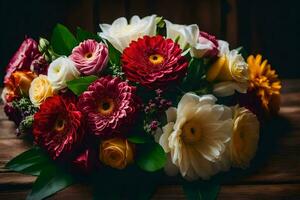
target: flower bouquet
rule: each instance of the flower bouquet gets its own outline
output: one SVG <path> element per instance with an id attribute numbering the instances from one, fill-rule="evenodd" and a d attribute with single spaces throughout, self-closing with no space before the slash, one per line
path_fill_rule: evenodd
<path id="1" fill-rule="evenodd" d="M 100 24 L 101 32 L 94 34 L 78 28 L 75 36 L 65 27 L 59 23 L 54 29 L 51 40 L 40 38 L 38 42 L 31 38 L 26 38 L 8 64 L 5 77 L 2 98 L 5 104 L 4 109 L 9 119 L 17 125 L 17 134 L 32 141 L 33 147 L 7 163 L 6 167 L 17 172 L 38 176 L 27 199 L 43 199 L 76 182 L 84 182 L 93 186 L 95 199 L 148 199 L 166 176 L 176 176 L 176 182 L 182 184 L 188 199 L 214 199 L 217 195 L 220 183 L 217 174 L 235 168 L 247 168 L 256 153 L 262 125 L 279 110 L 280 92 L 281 84 L 275 72 L 261 55 L 247 56 L 244 48 L 230 50 L 228 43 L 200 30 L 197 25 L 178 25 L 155 15 L 142 18 L 134 15 L 129 22 L 124 17 L 116 19 L 112 24 Z"/>

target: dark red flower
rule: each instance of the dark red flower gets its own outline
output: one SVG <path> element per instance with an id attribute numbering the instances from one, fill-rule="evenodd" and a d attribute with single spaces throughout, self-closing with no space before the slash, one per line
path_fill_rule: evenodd
<path id="1" fill-rule="evenodd" d="M 44 148 L 50 155 L 54 160 L 60 157 L 70 155 L 81 141 L 83 137 L 84 133 L 83 122 L 83 116 L 81 112 L 76 108 L 76 103 L 73 98 L 58 96 L 54 96 L 49 98 L 42 104 L 41 104 L 39 112 L 34 115 L 33 132 L 34 137 L 36 143 Z"/>
<path id="2" fill-rule="evenodd" d="M 39 52 L 38 48 L 38 44 L 35 40 L 31 38 L 28 38 L 23 41 L 21 45 L 17 51 L 11 59 L 6 69 L 6 73 L 5 77 L 4 82 L 9 78 L 11 74 L 17 70 L 28 70 L 37 71 L 38 75 L 40 73 L 44 73 L 47 68 L 48 64 L 45 60 L 41 53 Z"/>
<path id="3" fill-rule="evenodd" d="M 122 55 L 122 68 L 128 80 L 139 83 L 149 88 L 155 88 L 164 87 L 178 81 L 180 79 L 186 74 L 188 63 L 186 59 L 181 55 L 182 51 L 178 44 L 174 43 L 171 39 L 165 39 L 159 35 L 152 37 L 146 36 L 130 43 L 129 47 L 125 49 Z"/>
<path id="4" fill-rule="evenodd" d="M 80 109 L 87 117 L 89 127 L 94 134 L 98 136 L 109 136 L 114 133 L 119 133 L 123 131 L 126 126 L 132 122 L 136 113 L 138 104 L 137 99 L 135 94 L 136 88 L 123 81 L 117 77 L 106 76 L 98 79 L 89 86 L 87 91 L 84 92 L 79 98 L 78 106 Z"/>

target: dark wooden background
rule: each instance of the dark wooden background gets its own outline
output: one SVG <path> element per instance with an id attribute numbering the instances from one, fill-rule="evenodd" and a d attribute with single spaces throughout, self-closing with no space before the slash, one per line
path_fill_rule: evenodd
<path id="1" fill-rule="evenodd" d="M 94 32 L 99 31 L 98 23 L 110 23 L 118 17 L 124 16 L 128 18 L 135 14 L 142 16 L 149 15 L 155 13 L 164 17 L 174 22 L 186 24 L 197 23 L 200 29 L 211 33 L 230 42 L 232 48 L 243 45 L 248 52 L 259 53 L 263 53 L 278 71 L 281 77 L 286 78 L 300 78 L 300 73 L 299 62 L 297 58 L 300 53 L 299 47 L 300 23 L 300 17 L 299 13 L 300 1 L 292 0 L 279 1 L 263 0 L 28 0 L 24 1 L 16 0 L 0 0 L 0 22 L 1 26 L 0 37 L 0 77 L 3 77 L 4 69 L 12 55 L 26 35 L 36 38 L 40 36 L 49 37 L 52 29 L 56 23 L 60 22 L 66 25 L 73 31 L 78 26 Z"/>

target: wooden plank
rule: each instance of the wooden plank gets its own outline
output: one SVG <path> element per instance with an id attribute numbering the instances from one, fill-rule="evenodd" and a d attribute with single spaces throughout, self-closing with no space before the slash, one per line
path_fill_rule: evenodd
<path id="1" fill-rule="evenodd" d="M 292 199 L 296 199 L 295 200 L 300 198 L 300 184 L 284 184 L 280 185 L 242 185 L 226 186 L 222 186 L 220 193 L 218 197 L 219 200 L 230 200 L 234 199 L 243 200 L 251 200 L 255 199 L 266 200 L 272 199 L 273 200 Z M 158 189 L 153 199 L 167 200 L 170 199 L 182 200 L 186 199 L 183 192 L 181 186 L 162 186 L 158 188 Z"/>
<path id="2" fill-rule="evenodd" d="M 217 200 L 230 200 L 234 199 L 243 200 L 254 200 L 252 199 L 267 200 L 271 199 L 274 200 L 283 200 L 281 199 L 298 200 L 300 197 L 300 184 L 269 184 L 265 185 L 246 185 L 222 186 Z M 55 195 L 49 198 L 49 200 L 56 200 L 65 199 L 80 200 L 85 199 L 87 200 L 92 199 L 92 189 L 85 185 L 76 185 L 68 187 L 64 190 L 59 192 Z M 159 186 L 157 190 L 152 199 L 155 200 L 168 200 L 172 199 L 177 200 L 186 200 L 185 196 L 181 186 L 177 185 L 170 186 Z M 15 189 L 16 190 L 0 191 L 0 199 L 11 200 L 19 200 L 24 199 L 29 191 L 27 188 L 27 190 Z"/>
<path id="3" fill-rule="evenodd" d="M 6 119 L 2 120 L 0 118 L 0 131 L 1 129 L 0 135 L 0 139 L 10 139 L 14 138 L 15 139 L 17 138 L 16 133 L 16 126 L 15 126 L 14 122 L 10 121 Z M 0 112 L 1 113 L 3 113 L 2 109 Z"/>

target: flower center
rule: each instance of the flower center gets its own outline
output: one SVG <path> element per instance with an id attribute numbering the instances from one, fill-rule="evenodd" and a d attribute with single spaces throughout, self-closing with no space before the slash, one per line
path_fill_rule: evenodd
<path id="1" fill-rule="evenodd" d="M 65 126 L 65 121 L 63 119 L 59 118 L 58 118 L 55 123 L 54 128 L 57 132 L 62 132 L 64 130 Z"/>
<path id="2" fill-rule="evenodd" d="M 181 137 L 185 143 L 190 144 L 196 143 L 196 142 L 200 141 L 201 137 L 201 132 L 202 132 L 201 128 L 197 122 L 193 120 L 188 122 L 183 126 L 183 131 L 181 135 Z"/>
<path id="3" fill-rule="evenodd" d="M 90 52 L 89 52 L 85 54 L 85 58 L 89 59 L 90 58 L 94 55 Z"/>
<path id="4" fill-rule="evenodd" d="M 157 65 L 163 63 L 164 59 L 164 57 L 162 55 L 158 54 L 153 54 L 149 56 L 149 60 L 152 64 Z"/>
<path id="5" fill-rule="evenodd" d="M 111 114 L 115 106 L 115 101 L 114 103 L 113 99 L 109 98 L 103 98 L 105 99 L 101 99 L 98 103 L 98 109 L 99 113 L 103 115 L 107 115 Z"/>

